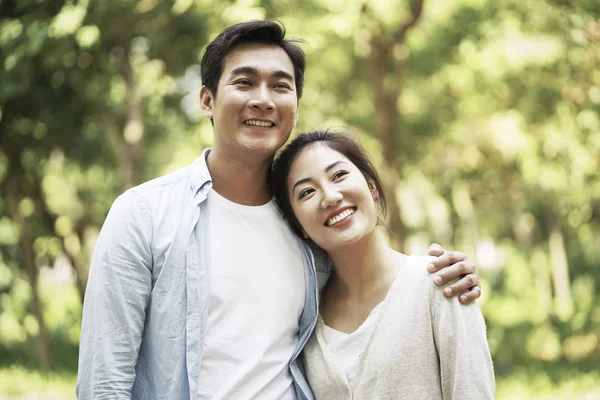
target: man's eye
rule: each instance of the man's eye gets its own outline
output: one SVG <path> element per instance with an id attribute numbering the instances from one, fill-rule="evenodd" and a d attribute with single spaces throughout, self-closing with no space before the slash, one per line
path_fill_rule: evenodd
<path id="1" fill-rule="evenodd" d="M 240 85 L 249 85 L 251 84 L 249 80 L 243 79 L 241 80 L 235 81 L 235 84 Z"/>
<path id="2" fill-rule="evenodd" d="M 290 89 L 291 91 L 291 88 L 289 84 L 285 83 L 278 83 L 274 86 L 277 88 Z"/>

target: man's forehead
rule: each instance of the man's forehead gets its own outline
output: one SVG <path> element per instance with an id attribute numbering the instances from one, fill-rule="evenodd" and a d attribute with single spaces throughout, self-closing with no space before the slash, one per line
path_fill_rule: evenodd
<path id="1" fill-rule="evenodd" d="M 261 43 L 244 43 L 234 47 L 224 58 L 223 63 L 223 74 L 230 74 L 233 72 L 239 72 L 242 67 L 246 72 L 252 68 L 255 72 L 266 73 L 275 73 L 280 71 L 287 72 L 294 77 L 294 67 L 291 59 L 284 49 L 279 46 Z"/>

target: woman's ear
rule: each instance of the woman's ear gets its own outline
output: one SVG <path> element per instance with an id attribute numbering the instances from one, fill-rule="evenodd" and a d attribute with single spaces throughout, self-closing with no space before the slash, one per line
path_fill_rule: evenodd
<path id="1" fill-rule="evenodd" d="M 379 200 L 379 193 L 375 184 L 374 181 L 370 180 L 369 179 L 368 184 L 369 188 L 371 192 L 372 196 L 374 200 L 375 201 Z"/>
<path id="2" fill-rule="evenodd" d="M 297 231 L 298 232 L 301 234 L 302 238 L 307 239 L 309 238 L 308 234 L 306 232 L 297 220 L 294 217 L 293 222 L 293 224 Z"/>

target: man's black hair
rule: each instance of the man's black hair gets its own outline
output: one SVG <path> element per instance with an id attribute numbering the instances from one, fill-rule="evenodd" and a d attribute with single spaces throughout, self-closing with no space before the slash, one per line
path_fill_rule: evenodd
<path id="1" fill-rule="evenodd" d="M 305 65 L 305 55 L 298 45 L 303 40 L 299 39 L 285 39 L 285 27 L 279 22 L 256 20 L 230 26 L 220 33 L 207 47 L 201 62 L 201 75 L 203 86 L 204 84 L 216 98 L 218 85 L 223 69 L 223 60 L 236 46 L 246 43 L 260 43 L 280 46 L 291 59 L 294 69 L 294 77 L 298 101 L 301 97 L 303 89 Z"/>

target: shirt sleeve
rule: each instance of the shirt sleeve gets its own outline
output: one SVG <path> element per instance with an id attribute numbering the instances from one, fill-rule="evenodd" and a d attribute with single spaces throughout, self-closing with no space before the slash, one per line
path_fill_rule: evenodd
<path id="1" fill-rule="evenodd" d="M 431 285 L 434 292 L 430 293 L 432 305 L 434 341 L 438 352 L 443 399 L 448 400 L 456 399 L 465 400 L 471 399 L 475 400 L 494 399 L 495 387 L 493 365 L 487 341 L 485 322 L 479 307 L 476 303 L 465 305 L 460 304 L 455 297 L 451 298 L 445 298 L 442 293 L 442 289 Z"/>
<path id="2" fill-rule="evenodd" d="M 148 207 L 135 191 L 129 190 L 115 200 L 101 230 L 92 259 L 83 308 L 82 324 L 76 392 L 79 399 L 131 399 L 136 367 L 144 326 L 146 311 L 151 291 L 152 281 L 152 254 L 150 245 L 152 236 L 152 222 Z"/>

